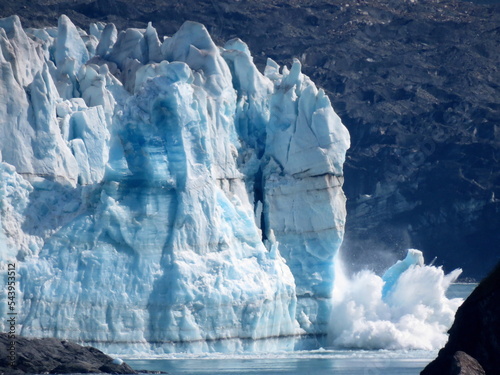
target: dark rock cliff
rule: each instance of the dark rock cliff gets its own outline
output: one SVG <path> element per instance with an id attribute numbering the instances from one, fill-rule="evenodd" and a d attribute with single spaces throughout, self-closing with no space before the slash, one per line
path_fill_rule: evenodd
<path id="1" fill-rule="evenodd" d="M 444 348 L 440 350 L 438 357 L 422 371 L 420 375 L 475 374 L 481 374 L 481 366 L 487 375 L 499 374 L 500 365 L 500 262 L 493 273 L 483 280 L 457 311 L 454 323 L 449 331 L 449 339 Z M 460 368 L 466 368 L 461 372 L 456 372 Z"/>
<path id="2" fill-rule="evenodd" d="M 181 1 L 177 0 L 22 0 L 14 1 L 0 0 L 0 16 L 19 14 L 24 25 L 38 27 L 56 24 L 58 15 L 64 13 L 85 30 L 92 21 L 114 22 L 119 28 L 144 26 L 151 20 L 161 35 L 172 35 L 186 19 L 204 23 L 218 44 L 236 36 L 248 43 L 257 63 L 262 66 L 267 55 L 282 64 L 290 63 L 292 57 L 299 57 L 306 73 L 327 90 L 335 108 L 351 132 L 352 142 L 345 167 L 345 191 L 348 198 L 348 221 L 344 246 L 345 257 L 353 269 L 368 266 L 381 271 L 410 246 L 423 250 L 428 260 L 437 257 L 447 270 L 462 266 L 465 275 L 481 279 L 500 258 L 497 245 L 500 241 L 500 91 L 500 7 L 496 5 L 481 5 L 459 0 L 320 0 L 220 0 Z"/>

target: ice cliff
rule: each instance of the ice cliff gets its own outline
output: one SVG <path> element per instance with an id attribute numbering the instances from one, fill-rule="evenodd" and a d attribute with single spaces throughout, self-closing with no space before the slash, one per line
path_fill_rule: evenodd
<path id="1" fill-rule="evenodd" d="M 0 261 L 17 261 L 19 272 L 18 299 L 19 321 L 23 336 L 53 336 L 95 344 L 116 351 L 138 350 L 162 352 L 173 351 L 251 350 L 264 339 L 325 332 L 330 308 L 334 259 L 343 238 L 346 200 L 342 191 L 342 166 L 350 138 L 324 92 L 302 73 L 300 63 L 295 60 L 290 70 L 269 60 L 263 75 L 257 70 L 247 46 L 240 40 L 231 40 L 222 48 L 215 45 L 203 25 L 187 21 L 174 36 L 160 40 L 153 26 L 118 32 L 113 24 L 91 24 L 89 33 L 75 27 L 66 15 L 61 17 L 57 28 L 23 29 L 17 16 L 0 20 Z"/>

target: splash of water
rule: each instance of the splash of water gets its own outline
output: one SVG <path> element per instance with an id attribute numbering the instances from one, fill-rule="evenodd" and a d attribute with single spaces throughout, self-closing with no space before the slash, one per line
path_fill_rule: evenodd
<path id="1" fill-rule="evenodd" d="M 448 287 L 461 275 L 461 268 L 446 275 L 441 267 L 424 265 L 422 253 L 418 250 L 410 249 L 405 260 L 399 261 L 381 277 L 369 271 L 362 271 L 351 277 L 347 277 L 340 263 L 336 271 L 336 279 L 333 294 L 333 306 L 329 329 L 329 341 L 332 346 L 338 348 L 383 349 L 413 349 L 434 350 L 443 346 L 447 340 L 447 331 L 453 322 L 455 312 L 463 301 L 462 299 L 448 299 L 445 294 Z"/>

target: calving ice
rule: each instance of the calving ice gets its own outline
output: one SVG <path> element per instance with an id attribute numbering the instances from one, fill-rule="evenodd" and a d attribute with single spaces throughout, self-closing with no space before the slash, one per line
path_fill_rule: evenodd
<path id="1" fill-rule="evenodd" d="M 22 336 L 53 336 L 94 344 L 114 352 L 233 351 L 283 347 L 293 350 L 294 340 L 276 342 L 280 337 L 323 337 L 331 327 L 332 289 L 340 277 L 334 263 L 342 240 L 346 215 L 341 172 L 350 138 L 324 92 L 302 73 L 298 60 L 289 69 L 269 60 L 263 74 L 256 69 L 247 46 L 241 40 L 231 40 L 222 48 L 215 45 L 203 25 L 187 21 L 174 36 L 161 40 L 152 26 L 118 32 L 113 24 L 91 24 L 89 33 L 76 28 L 66 16 L 60 16 L 58 27 L 23 30 L 18 17 L 0 20 L 0 112 L 1 124 L 0 205 L 0 260 L 18 258 L 18 320 Z"/>

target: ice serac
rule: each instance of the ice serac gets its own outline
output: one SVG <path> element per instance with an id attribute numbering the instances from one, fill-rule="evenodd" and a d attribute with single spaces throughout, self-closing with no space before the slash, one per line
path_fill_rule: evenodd
<path id="1" fill-rule="evenodd" d="M 1 210 L 0 242 L 10 256 L 17 256 L 21 263 L 20 278 L 22 334 L 32 336 L 53 336 L 92 343 L 118 353 L 131 350 L 148 352 L 257 350 L 272 346 L 266 339 L 325 333 L 334 278 L 333 263 L 344 233 L 345 199 L 342 190 L 342 164 L 350 139 L 324 92 L 303 75 L 297 60 L 288 71 L 270 60 L 263 75 L 255 67 L 248 47 L 240 40 L 229 41 L 224 48 L 216 47 L 203 25 L 187 21 L 176 34 L 161 43 L 153 26 L 117 32 L 113 25 L 92 24 L 90 35 L 78 29 L 63 15 L 57 29 L 31 30 L 27 35 L 14 17 L 15 35 L 26 35 L 26 44 L 14 43 L 7 29 L 8 20 L 0 20 L 2 43 L 9 43 L 13 56 L 24 56 L 28 47 L 40 53 L 32 74 L 17 80 L 12 58 L 2 63 L 3 74 L 0 86 L 19 91 L 18 97 L 4 97 L 3 113 L 24 123 L 2 122 L 1 132 L 12 141 L 0 143 L 4 161 L 5 186 L 21 186 L 18 192 L 0 195 L 5 207 L 16 207 L 17 211 Z M 13 134 L 22 126 L 31 131 Z M 282 345 L 293 348 L 293 340 Z"/>
<path id="2" fill-rule="evenodd" d="M 349 146 L 349 134 L 332 108 L 323 90 L 318 90 L 311 80 L 300 72 L 300 64 L 296 59 L 289 72 L 285 69 L 280 77 L 271 66 L 268 70 L 268 76 L 273 77 L 275 89 L 270 102 L 270 119 L 267 131 L 266 154 L 268 161 L 263 170 L 264 198 L 264 214 L 265 229 L 273 231 L 281 251 L 296 279 L 298 303 L 298 318 L 301 325 L 308 333 L 320 333 L 325 331 L 329 316 L 332 285 L 334 281 L 334 259 L 343 237 L 345 220 L 345 198 L 341 188 L 343 183 L 342 168 L 346 151 Z"/>
<path id="3" fill-rule="evenodd" d="M 248 47 L 238 39 L 227 42 L 224 55 L 232 70 L 234 85 L 238 92 L 237 127 L 246 148 L 240 153 L 243 167 L 251 171 L 248 183 L 254 192 L 256 220 L 263 233 L 263 237 L 275 240 L 280 244 L 280 250 L 296 279 L 298 302 L 297 317 L 302 329 L 309 333 L 320 333 L 325 331 L 330 307 L 331 289 L 334 278 L 333 261 L 342 240 L 345 220 L 345 198 L 342 191 L 342 167 L 346 151 L 349 146 L 349 134 L 332 108 L 323 90 L 318 90 L 311 80 L 300 72 L 300 62 L 295 60 L 290 71 L 285 67 L 280 73 L 279 65 L 269 59 L 264 78 L 253 65 Z M 260 163 L 254 162 L 260 158 Z"/>
<path id="4" fill-rule="evenodd" d="M 0 21 L 0 65 L 2 80 L 0 87 L 0 116 L 2 123 L 0 141 L 0 146 L 4 161 L 16 167 L 17 172 L 29 177 L 41 174 L 54 179 L 72 183 L 76 180 L 75 171 L 75 161 L 68 147 L 61 137 L 57 121 L 54 112 L 54 100 L 57 93 L 47 65 L 43 62 L 45 57 L 43 48 L 28 37 L 22 28 L 18 17 L 14 16 Z"/>

